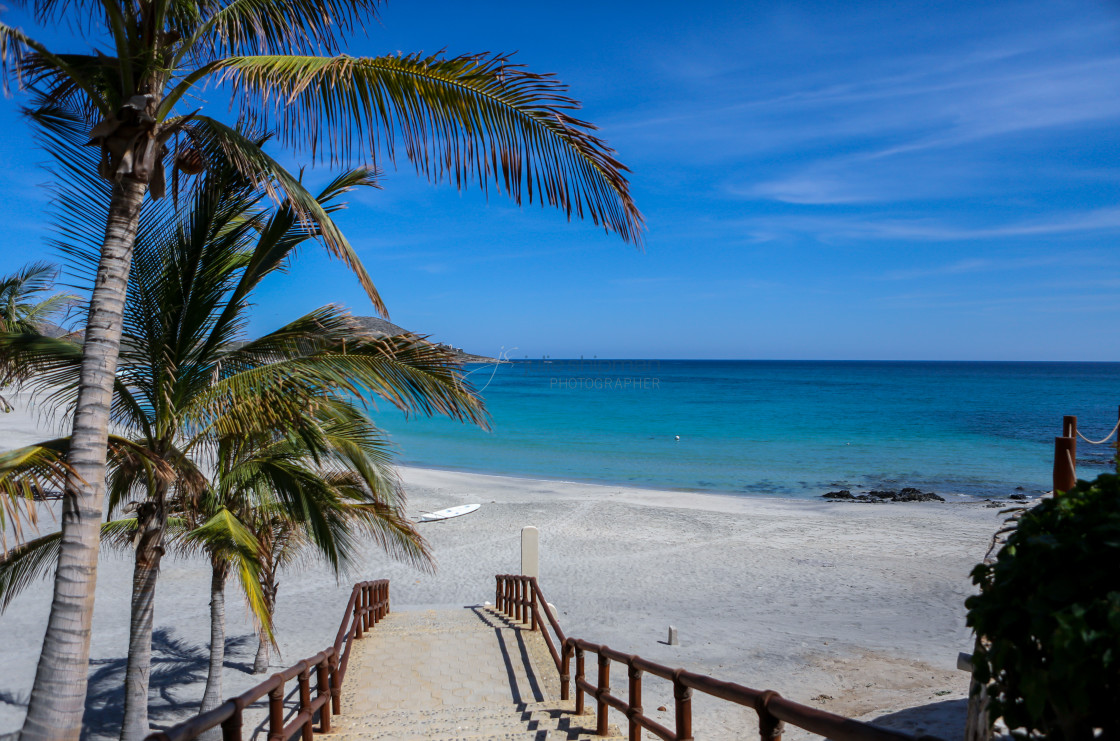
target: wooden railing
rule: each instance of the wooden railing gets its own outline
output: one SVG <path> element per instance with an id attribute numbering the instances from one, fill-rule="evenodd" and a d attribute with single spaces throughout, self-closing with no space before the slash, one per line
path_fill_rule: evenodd
<path id="1" fill-rule="evenodd" d="M 608 709 L 614 708 L 627 716 L 629 740 L 638 741 L 644 728 L 665 741 L 692 741 L 692 696 L 695 691 L 754 709 L 758 716 L 760 741 L 781 741 L 784 722 L 835 741 L 915 741 L 912 736 L 836 715 L 788 700 L 771 690 L 761 691 L 681 669 L 674 669 L 632 654 L 627 654 L 580 639 L 565 637 L 535 578 L 516 575 L 498 575 L 497 579 L 495 607 L 513 620 L 531 623 L 533 630 L 541 629 L 560 677 L 562 701 L 569 699 L 571 658 L 575 657 L 575 714 L 585 713 L 585 694 L 593 696 L 596 704 L 596 735 L 608 735 Z M 645 673 L 672 682 L 674 698 L 674 728 L 670 729 L 644 714 L 642 704 L 642 680 Z M 611 661 L 625 664 L 628 675 L 628 698 L 624 699 L 612 693 L 610 682 Z M 597 675 L 595 683 L 585 678 L 586 653 L 595 654 L 597 662 Z M 562 648 L 558 653 L 549 628 Z"/>
<path id="2" fill-rule="evenodd" d="M 163 731 L 150 734 L 145 741 L 186 741 L 197 737 L 209 730 L 220 726 L 223 741 L 243 741 L 243 711 L 264 696 L 268 695 L 268 741 L 287 741 L 300 732 L 303 741 L 311 741 L 317 713 L 322 734 L 331 731 L 331 716 L 341 713 L 341 691 L 353 643 L 390 611 L 388 579 L 355 584 L 333 645 L 313 656 L 297 663 L 210 711 L 198 715 Z M 285 684 L 295 678 L 298 684 L 298 713 L 285 724 Z M 311 674 L 315 676 L 315 699 L 311 697 Z"/>

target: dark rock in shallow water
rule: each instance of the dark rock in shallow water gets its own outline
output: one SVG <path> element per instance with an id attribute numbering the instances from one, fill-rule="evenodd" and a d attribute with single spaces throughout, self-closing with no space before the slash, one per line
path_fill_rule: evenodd
<path id="1" fill-rule="evenodd" d="M 1029 499 L 1025 494 L 1011 494 L 1008 498 L 1012 500 L 1021 501 Z"/>
<path id="2" fill-rule="evenodd" d="M 823 498 L 846 501 L 869 503 L 945 501 L 942 497 L 932 492 L 923 492 L 913 487 L 907 487 L 898 492 L 891 490 L 872 490 L 864 494 L 854 495 L 848 490 L 833 491 L 822 495 Z"/>
<path id="3" fill-rule="evenodd" d="M 891 501 L 912 502 L 917 502 L 934 501 L 945 502 L 944 498 L 932 492 L 922 492 L 916 489 L 904 489 L 900 495 Z"/>

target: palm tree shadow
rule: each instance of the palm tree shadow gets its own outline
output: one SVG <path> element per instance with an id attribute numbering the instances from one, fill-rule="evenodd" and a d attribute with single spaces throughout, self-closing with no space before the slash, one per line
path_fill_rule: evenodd
<path id="1" fill-rule="evenodd" d="M 197 713 L 209 665 L 209 647 L 205 644 L 196 644 L 176 638 L 169 629 L 161 628 L 153 632 L 151 669 L 149 691 L 149 719 L 153 729 L 164 728 Z M 127 658 L 90 660 L 91 667 L 82 734 L 82 739 L 117 739 L 123 717 L 124 685 Z M 255 637 L 252 633 L 227 639 L 225 667 L 244 671 L 249 664 L 243 661 Z"/>
<path id="2" fill-rule="evenodd" d="M 959 739 L 964 737 L 968 702 L 967 698 L 962 698 L 935 702 L 908 708 L 881 716 L 869 721 L 873 725 L 902 731 L 920 738 L 924 736 L 940 739 Z"/>

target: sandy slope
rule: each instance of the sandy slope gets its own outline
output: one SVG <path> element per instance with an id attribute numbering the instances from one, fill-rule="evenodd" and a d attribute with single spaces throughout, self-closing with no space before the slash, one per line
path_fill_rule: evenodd
<path id="1" fill-rule="evenodd" d="M 353 578 L 390 578 L 394 608 L 476 604 L 493 598 L 494 574 L 518 571 L 520 527 L 534 524 L 541 529 L 541 583 L 568 634 L 759 688 L 772 688 L 793 699 L 854 716 L 889 716 L 888 722 L 949 739 L 960 736 L 968 677 L 954 668 L 957 652 L 971 649 L 962 603 L 970 591 L 968 572 L 982 556 L 1001 516 L 980 504 L 924 504 L 865 505 L 668 492 L 404 468 L 412 513 L 481 501 L 481 510 L 464 518 L 421 525 L 439 561 L 438 573 L 429 576 L 388 560 L 372 548 Z M 202 562 L 167 561 L 161 579 L 157 610 L 156 663 L 153 672 L 153 723 L 161 724 L 189 710 L 201 698 L 208 633 L 208 570 Z M 99 567 L 89 723 L 92 733 L 111 733 L 120 711 L 119 687 L 126 647 L 130 564 L 127 558 L 106 552 Z M 285 665 L 323 649 L 332 640 L 349 592 L 349 580 L 340 582 L 314 563 L 281 579 L 277 621 Z M 0 615 L 0 733 L 17 729 L 31 682 L 49 603 L 49 584 L 45 582 Z M 753 726 L 752 713 L 698 697 L 695 711 L 697 738 L 733 738 Z M 254 651 L 248 618 L 234 596 L 229 610 L 233 643 L 225 687 L 227 695 L 260 681 L 244 671 Z M 0 450 L 34 440 L 42 424 L 22 406 L 16 413 L 0 416 Z M 647 681 L 645 707 L 672 706 L 669 687 Z M 680 646 L 664 645 L 670 623 L 680 629 Z"/>

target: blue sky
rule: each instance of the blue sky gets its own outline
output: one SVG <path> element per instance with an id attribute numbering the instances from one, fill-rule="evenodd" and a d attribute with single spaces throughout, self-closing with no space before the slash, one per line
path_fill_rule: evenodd
<path id="1" fill-rule="evenodd" d="M 638 2 L 397 2 L 386 5 L 379 26 L 354 41 L 349 53 L 512 51 L 534 71 L 557 73 L 632 171 L 633 193 L 649 224 L 643 252 L 561 214 L 418 179 L 404 162 L 383 177 L 383 189 L 357 195 L 341 221 L 399 324 L 480 353 L 565 357 L 1078 360 L 1120 360 L 1120 251 L 1120 4 L 1092 1 L 988 3 Z M 0 237 L 0 274 L 50 254 L 41 220 L 47 201 L 29 131 L 15 114 L 19 96 L 0 103 L 2 190 L 6 227 Z M 313 307 L 333 301 L 370 314 L 358 285 L 340 265 L 308 249 L 285 276 L 261 291 L 252 331 L 265 331 Z"/>

